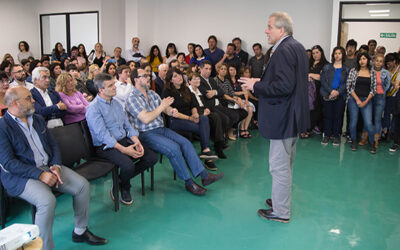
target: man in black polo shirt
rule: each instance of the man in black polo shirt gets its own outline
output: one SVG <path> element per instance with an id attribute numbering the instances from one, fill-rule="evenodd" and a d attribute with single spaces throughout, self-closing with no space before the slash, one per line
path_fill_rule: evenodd
<path id="1" fill-rule="evenodd" d="M 241 39 L 238 37 L 237 37 L 233 39 L 232 42 L 236 47 L 235 52 L 238 57 L 239 57 L 242 64 L 242 66 L 246 66 L 248 61 L 249 54 L 241 49 Z"/>
<path id="2" fill-rule="evenodd" d="M 253 50 L 255 54 L 256 55 L 252 57 L 249 62 L 249 66 L 251 67 L 251 77 L 256 78 L 261 78 L 263 70 L 264 64 L 264 60 L 265 58 L 262 52 L 262 47 L 260 43 L 255 43 L 253 46 Z"/>

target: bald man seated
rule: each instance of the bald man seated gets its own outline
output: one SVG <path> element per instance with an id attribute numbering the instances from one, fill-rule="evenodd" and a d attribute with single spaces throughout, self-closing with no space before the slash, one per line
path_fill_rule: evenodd
<path id="1" fill-rule="evenodd" d="M 35 225 L 38 225 L 43 243 L 43 249 L 54 249 L 54 245 L 52 232 L 56 203 L 56 199 L 52 191 L 71 194 L 73 196 L 74 218 L 75 227 L 72 233 L 72 241 L 77 242 L 85 242 L 92 245 L 104 245 L 108 241 L 95 235 L 88 230 L 90 191 L 89 183 L 86 179 L 65 166 L 61 166 L 61 156 L 58 146 L 47 128 L 45 120 L 40 116 L 35 114 L 34 101 L 30 91 L 22 86 L 10 88 L 6 93 L 4 100 L 6 106 L 8 106 L 8 111 L 0 121 L 0 147 L 2 151 L 0 155 L 1 173 L 1 181 L 8 194 L 25 200 L 36 207 Z"/>

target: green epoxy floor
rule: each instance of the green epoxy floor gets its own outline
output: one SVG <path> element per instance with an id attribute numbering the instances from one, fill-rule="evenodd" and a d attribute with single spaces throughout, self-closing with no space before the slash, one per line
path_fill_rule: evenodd
<path id="1" fill-rule="evenodd" d="M 358 152 L 352 152 L 344 142 L 338 147 L 320 145 L 320 137 L 316 136 L 298 142 L 294 170 L 292 196 L 292 216 L 289 224 L 267 221 L 257 215 L 257 209 L 265 207 L 264 200 L 269 197 L 271 189 L 271 177 L 268 171 L 268 142 L 253 130 L 253 138 L 249 140 L 241 139 L 236 142 L 230 142 L 230 149 L 225 152 L 229 158 L 225 160 L 218 160 L 216 164 L 226 175 L 221 181 L 209 186 L 206 196 L 199 198 L 186 192 L 182 180 L 174 181 L 169 162 L 165 157 L 162 166 L 158 163 L 155 170 L 155 192 L 150 191 L 150 175 L 146 174 L 146 196 L 140 195 L 140 177 L 132 179 L 134 202 L 132 206 L 121 205 L 121 210 L 115 214 L 109 194 L 111 183 L 110 176 L 91 182 L 90 229 L 95 233 L 108 239 L 109 243 L 105 246 L 95 247 L 84 244 L 76 244 L 71 241 L 71 234 L 73 227 L 72 199 L 67 194 L 57 198 L 56 218 L 54 224 L 54 233 L 56 249 L 219 249 L 374 249 L 400 249 L 400 153 L 392 154 L 388 152 L 389 145 L 383 144 L 376 155 L 371 155 L 366 147 L 359 147 Z M 8 219 L 8 225 L 14 223 L 30 223 L 30 207 L 24 202 L 16 201 Z M 199 143 L 195 143 L 198 150 Z"/>

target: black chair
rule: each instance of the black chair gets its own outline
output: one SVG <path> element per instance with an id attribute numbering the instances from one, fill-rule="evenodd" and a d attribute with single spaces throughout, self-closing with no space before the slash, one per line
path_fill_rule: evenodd
<path id="1" fill-rule="evenodd" d="M 0 180 L 0 224 L 2 229 L 5 228 L 6 221 L 8 209 L 9 197 Z M 31 204 L 32 222 L 33 225 L 35 221 L 35 216 L 36 210 L 35 206 Z"/>
<path id="2" fill-rule="evenodd" d="M 119 191 L 118 178 L 118 169 L 114 164 L 98 158 L 91 157 L 90 153 L 88 149 L 80 123 L 75 123 L 60 127 L 50 129 L 50 131 L 58 145 L 61 153 L 62 163 L 63 165 L 72 169 L 76 172 L 84 177 L 89 181 L 105 176 L 110 172 L 112 172 L 113 189 L 112 191 L 115 198 L 114 201 L 114 207 L 115 211 L 119 211 L 119 200 L 118 195 Z M 81 163 L 82 159 L 86 160 L 82 163 Z"/>
<path id="3" fill-rule="evenodd" d="M 86 146 L 89 158 L 84 158 L 87 159 L 95 159 L 99 161 L 105 161 L 105 160 L 96 156 L 95 148 L 94 147 L 92 141 L 92 139 L 88 125 L 86 120 L 84 120 L 80 122 L 80 124 Z M 134 174 L 134 176 L 141 174 L 141 181 L 142 195 L 145 195 L 145 191 L 144 184 L 145 183 L 144 178 L 144 171 L 147 169 L 140 169 L 136 168 Z M 151 189 L 153 192 L 154 188 L 154 166 L 150 168 L 151 178 Z M 116 195 L 114 192 L 114 197 L 119 197 L 117 191 Z M 117 176 L 116 174 L 117 180 L 115 181 L 118 181 L 118 175 Z M 119 182 L 114 182 L 117 183 Z"/>

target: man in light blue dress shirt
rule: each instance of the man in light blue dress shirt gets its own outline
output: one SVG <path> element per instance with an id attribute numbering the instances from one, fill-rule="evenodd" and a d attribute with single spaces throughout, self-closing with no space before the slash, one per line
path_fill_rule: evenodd
<path id="1" fill-rule="evenodd" d="M 95 148 L 98 155 L 117 165 L 120 169 L 120 176 L 119 174 L 121 195 L 120 200 L 124 205 L 131 205 L 133 201 L 130 192 L 130 180 L 134 175 L 137 170 L 142 170 L 153 167 L 157 161 L 157 155 L 151 150 L 143 147 L 138 137 L 138 131 L 132 127 L 124 110 L 119 102 L 113 98 L 116 94 L 116 87 L 111 75 L 102 73 L 97 75 L 94 79 L 94 83 L 99 92 L 96 97 L 87 108 L 86 115 L 87 121 Z M 111 199 L 114 199 L 111 191 Z M 135 163 L 138 159 L 139 163 Z"/>

